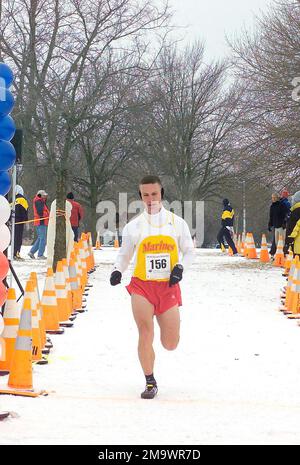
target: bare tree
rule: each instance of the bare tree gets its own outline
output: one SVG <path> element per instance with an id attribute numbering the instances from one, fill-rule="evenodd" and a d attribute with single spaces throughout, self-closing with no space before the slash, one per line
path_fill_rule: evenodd
<path id="1" fill-rule="evenodd" d="M 148 111 L 142 110 L 143 114 L 139 114 L 136 123 L 137 140 L 136 149 L 138 156 L 143 159 L 145 169 L 158 171 L 168 181 L 170 195 L 174 198 L 181 200 L 197 198 L 205 199 L 214 195 L 229 176 L 233 158 L 232 153 L 233 142 L 231 135 L 233 129 L 239 122 L 240 113 L 236 111 L 238 95 L 234 90 L 226 91 L 224 85 L 227 67 L 225 63 L 205 64 L 203 58 L 203 47 L 199 42 L 190 47 L 180 51 L 174 46 L 166 47 L 158 59 L 157 67 L 159 71 L 144 89 L 146 102 L 148 96 Z"/>
<path id="2" fill-rule="evenodd" d="M 287 184 L 293 189 L 300 171 L 299 155 L 300 143 L 299 121 L 300 113 L 300 105 L 299 100 L 293 99 L 293 79 L 300 76 L 300 59 L 299 55 L 300 39 L 300 3 L 292 0 L 278 0 L 272 8 L 257 21 L 256 33 L 252 35 L 244 31 L 242 37 L 232 42 L 233 62 L 236 78 L 244 88 L 243 97 L 240 101 L 240 105 L 245 109 L 243 121 L 238 135 L 245 161 L 244 168 L 249 171 L 263 182 L 271 184 L 279 190 Z"/>
<path id="3" fill-rule="evenodd" d="M 143 35 L 153 31 L 161 31 L 168 23 L 168 7 L 166 3 L 159 10 L 151 0 L 147 0 L 137 3 L 133 0 L 100 0 L 96 2 L 89 0 L 54 0 L 8 0 L 3 10 L 0 36 L 2 53 L 11 60 L 17 71 L 16 87 L 19 98 L 17 103 L 18 117 L 26 131 L 26 154 L 31 153 L 31 163 L 41 156 L 46 159 L 56 180 L 56 191 L 57 207 L 63 211 L 69 167 L 72 162 L 72 150 L 76 142 L 76 130 L 83 121 L 93 127 L 95 123 L 90 113 L 95 101 L 101 97 L 101 80 L 91 80 L 90 92 L 84 92 L 84 86 L 88 81 L 87 70 L 91 63 L 98 68 L 110 58 L 112 49 L 119 47 L 131 54 L 135 44 Z M 58 218 L 57 225 L 54 264 L 65 255 L 65 246 L 64 219 Z"/>
<path id="4" fill-rule="evenodd" d="M 153 60 L 144 60 L 144 51 L 127 57 L 120 53 L 114 60 L 112 56 L 107 63 L 107 67 L 101 67 L 94 75 L 95 80 L 101 81 L 101 98 L 94 101 L 94 105 L 87 123 L 84 118 L 76 130 L 77 140 L 77 150 L 84 159 L 84 167 L 72 175 L 72 181 L 82 200 L 91 212 L 89 225 L 92 232 L 96 232 L 96 205 L 105 195 L 111 194 L 111 188 L 117 175 L 121 175 L 125 160 L 133 156 L 134 146 L 132 135 L 132 123 L 130 114 L 136 110 L 140 105 L 134 90 L 143 86 L 147 81 L 152 72 Z"/>

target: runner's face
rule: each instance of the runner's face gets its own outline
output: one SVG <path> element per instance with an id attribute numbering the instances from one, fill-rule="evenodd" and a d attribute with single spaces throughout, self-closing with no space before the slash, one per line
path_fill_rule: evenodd
<path id="1" fill-rule="evenodd" d="M 151 214 L 157 213 L 160 210 L 161 206 L 161 188 L 160 184 L 156 183 L 152 184 L 143 184 L 139 186 L 141 194 L 142 199 L 144 203 L 148 213 Z"/>

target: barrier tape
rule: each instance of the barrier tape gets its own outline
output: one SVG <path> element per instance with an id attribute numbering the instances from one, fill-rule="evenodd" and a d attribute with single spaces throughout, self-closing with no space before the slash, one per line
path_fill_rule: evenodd
<path id="1" fill-rule="evenodd" d="M 43 217 L 29 220 L 20 222 L 15 222 L 15 225 L 19 224 L 23 224 L 27 223 L 36 222 L 42 220 L 48 219 L 51 217 L 49 216 L 47 217 Z M 62 210 L 57 210 L 56 216 L 65 216 L 65 212 Z"/>

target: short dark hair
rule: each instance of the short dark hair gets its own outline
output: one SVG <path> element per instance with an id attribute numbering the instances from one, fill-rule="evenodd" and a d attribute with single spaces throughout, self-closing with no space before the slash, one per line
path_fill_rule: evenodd
<path id="1" fill-rule="evenodd" d="M 153 184 L 157 183 L 160 185 L 161 189 L 161 197 L 163 200 L 164 196 L 164 188 L 162 187 L 162 183 L 159 177 L 155 175 L 147 175 L 142 178 L 139 184 L 140 185 L 149 184 Z M 142 197 L 142 195 L 140 190 L 139 189 L 139 195 L 141 199 Z"/>
<path id="2" fill-rule="evenodd" d="M 161 187 L 162 185 L 162 183 L 159 177 L 155 175 L 147 175 L 143 177 L 139 183 L 139 185 L 148 184 L 153 184 L 158 183 Z"/>
<path id="3" fill-rule="evenodd" d="M 66 196 L 67 199 L 74 199 L 74 196 L 72 192 L 69 192 Z"/>

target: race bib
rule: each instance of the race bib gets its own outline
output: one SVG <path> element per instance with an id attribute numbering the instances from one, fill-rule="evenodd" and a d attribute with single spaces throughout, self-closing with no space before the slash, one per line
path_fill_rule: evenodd
<path id="1" fill-rule="evenodd" d="M 168 279 L 171 273 L 171 269 L 170 254 L 145 254 L 146 266 L 146 279 L 151 280 Z"/>
<path id="2" fill-rule="evenodd" d="M 171 271 L 176 263 L 178 263 L 178 248 L 176 240 L 173 236 L 157 234 L 159 235 L 145 236 L 138 245 L 137 249 L 136 262 L 133 274 L 133 276 L 145 281 L 149 280 L 152 281 L 169 281 Z"/>

